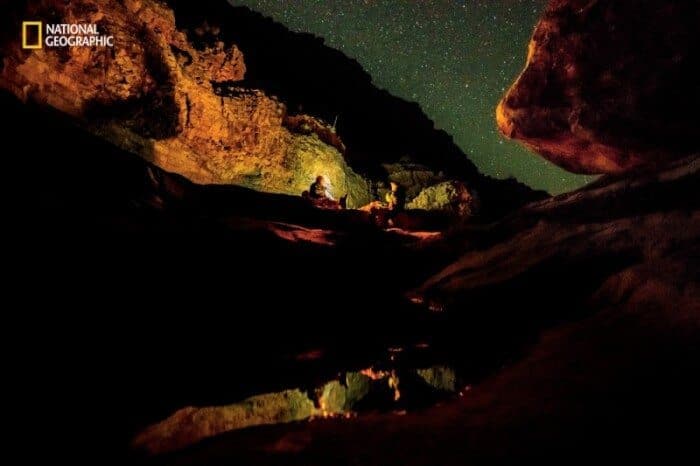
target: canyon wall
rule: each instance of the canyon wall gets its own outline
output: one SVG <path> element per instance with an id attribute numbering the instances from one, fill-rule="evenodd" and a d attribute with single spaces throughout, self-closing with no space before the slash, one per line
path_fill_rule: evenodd
<path id="1" fill-rule="evenodd" d="M 369 201 L 368 183 L 348 166 L 342 154 L 342 144 L 325 142 L 330 129 L 321 126 L 302 131 L 291 125 L 286 105 L 262 90 L 238 87 L 247 72 L 244 56 L 235 45 L 216 41 L 205 47 L 194 47 L 189 37 L 211 33 L 210 29 L 185 32 L 176 29 L 174 12 L 163 4 L 153 1 L 111 1 L 77 0 L 69 3 L 47 0 L 12 7 L 0 50 L 3 58 L 0 86 L 22 99 L 40 103 L 68 115 L 87 130 L 104 138 L 121 148 L 138 154 L 166 171 L 175 172 L 201 184 L 235 184 L 268 192 L 300 194 L 320 172 L 329 177 L 337 195 L 348 193 L 350 204 L 359 205 Z M 114 36 L 114 47 L 71 47 L 25 50 L 21 48 L 19 26 L 26 17 L 50 23 L 95 23 L 101 33 Z"/>
<path id="2" fill-rule="evenodd" d="M 417 104 L 402 100 L 377 87 L 359 64 L 312 35 L 295 33 L 247 8 L 233 7 L 223 0 L 203 3 L 144 0 L 78 0 L 70 2 L 46 0 L 26 3 L 8 2 L 0 36 L 0 87 L 24 101 L 30 101 L 65 114 L 88 131 L 163 168 L 201 184 L 233 184 L 268 192 L 299 195 L 319 173 L 329 177 L 336 197 L 348 193 L 350 206 L 360 206 L 381 195 L 387 180 L 396 176 L 386 167 L 397 167 L 401 172 L 414 165 L 418 171 L 435 173 L 430 179 L 459 180 L 481 197 L 484 216 L 497 216 L 527 202 L 546 196 L 512 180 L 500 181 L 482 175 L 446 132 L 438 130 Z M 41 20 L 44 24 L 79 23 L 96 24 L 101 33 L 114 36 L 114 47 L 69 47 L 26 50 L 21 48 L 21 25 L 24 20 Z M 416 194 L 428 185 L 407 186 Z"/>

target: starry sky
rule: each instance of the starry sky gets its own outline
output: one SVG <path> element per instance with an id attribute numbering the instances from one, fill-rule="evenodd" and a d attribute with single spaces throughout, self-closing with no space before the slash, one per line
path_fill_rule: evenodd
<path id="1" fill-rule="evenodd" d="M 375 84 L 405 99 L 418 102 L 437 127 L 446 130 L 482 172 L 500 178 L 513 176 L 533 187 L 555 194 L 571 190 L 584 184 L 593 178 L 571 174 L 536 156 L 517 143 L 503 138 L 496 129 L 494 111 L 496 104 L 524 66 L 527 44 L 539 16 L 548 1 L 544 0 L 229 0 L 233 5 L 245 5 L 275 19 L 294 31 L 307 32 L 323 37 L 328 45 L 357 60 L 372 76 Z"/>

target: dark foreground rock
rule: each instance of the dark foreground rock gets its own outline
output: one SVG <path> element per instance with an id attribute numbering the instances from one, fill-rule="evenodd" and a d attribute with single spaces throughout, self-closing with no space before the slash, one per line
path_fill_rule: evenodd
<path id="1" fill-rule="evenodd" d="M 586 189 L 529 206 L 504 221 L 487 229 L 467 229 L 448 237 L 432 247 L 466 251 L 462 257 L 423 284 L 412 295 L 416 301 L 432 301 L 448 323 L 437 339 L 467 362 L 489 360 L 510 346 L 510 356 L 456 401 L 415 413 L 375 415 L 316 423 L 264 428 L 227 434 L 175 455 L 156 460 L 156 464 L 357 464 L 360 457 L 362 464 L 446 465 L 508 463 L 535 460 L 549 464 L 560 462 L 576 454 L 576 462 L 604 456 L 612 459 L 673 458 L 695 454 L 693 434 L 684 426 L 692 424 L 698 407 L 696 371 L 700 347 L 700 264 L 697 240 L 700 230 L 700 198 L 695 194 L 700 180 L 700 160 L 694 157 L 670 166 L 667 170 L 623 179 L 608 179 Z M 445 384 L 444 374 L 432 374 L 429 378 Z M 519 349 L 514 352 L 513 341 L 520 339 Z"/>

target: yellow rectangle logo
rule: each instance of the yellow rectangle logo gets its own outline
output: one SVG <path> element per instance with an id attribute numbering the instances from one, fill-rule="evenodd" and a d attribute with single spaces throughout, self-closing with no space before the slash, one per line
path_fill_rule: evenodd
<path id="1" fill-rule="evenodd" d="M 43 44 L 42 41 L 42 33 L 43 25 L 41 21 L 22 21 L 22 49 L 41 49 Z M 32 28 L 36 28 L 36 33 L 34 38 L 30 34 Z"/>

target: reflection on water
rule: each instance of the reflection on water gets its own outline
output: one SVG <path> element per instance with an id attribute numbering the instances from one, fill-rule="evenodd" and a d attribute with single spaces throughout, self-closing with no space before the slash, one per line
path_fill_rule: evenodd
<path id="1" fill-rule="evenodd" d="M 457 391 L 465 385 L 453 367 L 442 364 L 423 365 L 416 353 L 427 350 L 427 345 L 416 345 L 408 355 L 400 348 L 391 348 L 377 361 L 369 367 L 359 370 L 350 370 L 340 373 L 336 379 L 327 381 L 314 389 L 305 391 L 298 388 L 292 388 L 278 392 L 256 395 L 228 405 L 211 407 L 187 407 L 179 410 L 164 420 L 145 429 L 133 441 L 133 447 L 148 454 L 157 454 L 180 449 L 206 438 L 230 431 L 258 425 L 285 423 L 320 418 L 349 418 L 373 411 L 392 411 L 402 415 L 413 409 L 427 406 L 464 392 Z"/>

